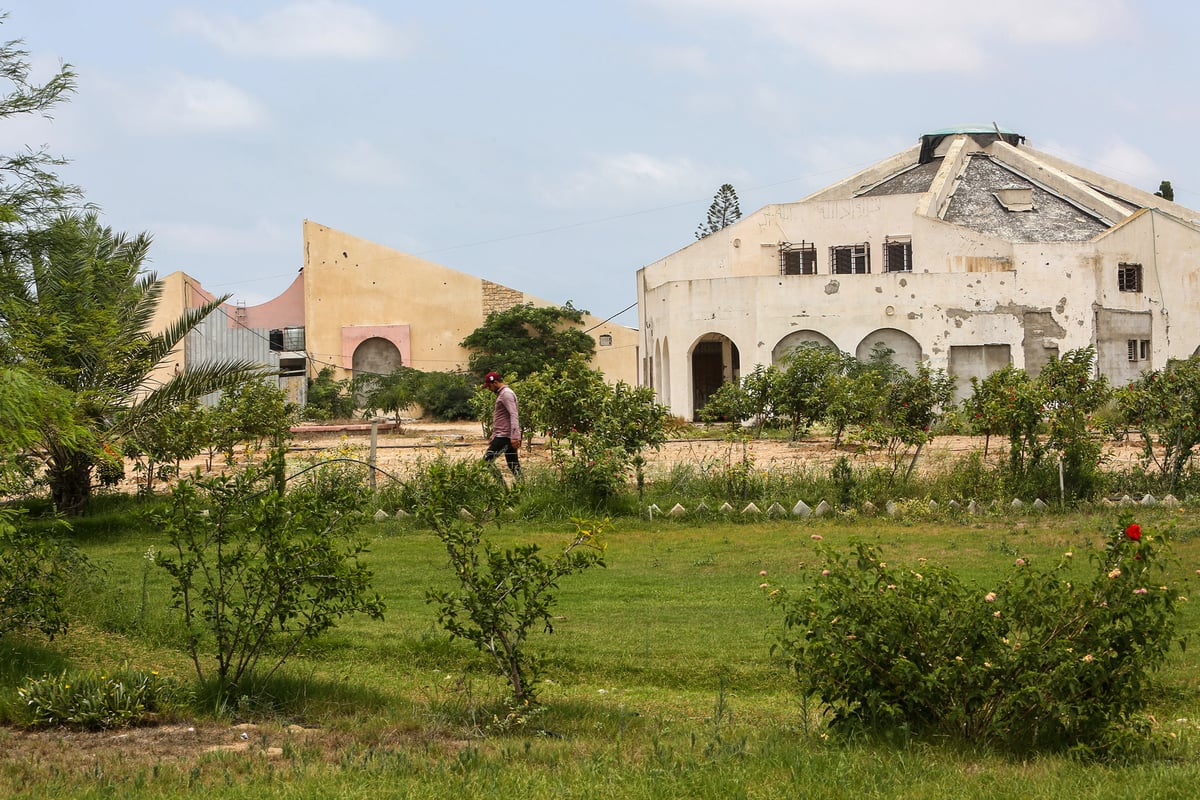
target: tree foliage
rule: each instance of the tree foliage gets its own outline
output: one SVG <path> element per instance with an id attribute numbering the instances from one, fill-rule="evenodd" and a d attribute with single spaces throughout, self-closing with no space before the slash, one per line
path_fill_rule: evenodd
<path id="1" fill-rule="evenodd" d="M 973 393 L 964 405 L 972 424 L 990 435 L 1006 435 L 1010 444 L 1005 473 L 1008 488 L 1015 493 L 1039 496 L 1058 494 L 1060 464 L 1062 473 L 1062 494 L 1067 498 L 1089 498 L 1100 489 L 1101 442 L 1091 433 L 1092 415 L 1110 399 L 1111 391 L 1105 378 L 1094 374 L 1095 351 L 1089 347 L 1070 351 L 1049 361 L 1035 378 L 1011 365 L 992 373 L 983 380 L 972 379 Z"/>
<path id="2" fill-rule="evenodd" d="M 471 402 L 477 387 L 459 372 L 424 371 L 402 366 L 388 375 L 364 375 L 354 378 L 354 389 L 366 414 L 382 411 L 393 416 L 398 425 L 402 411 L 418 406 L 424 415 L 438 421 L 473 419 L 477 414 Z"/>
<path id="3" fill-rule="evenodd" d="M 155 480 L 167 480 L 179 474 L 181 462 L 202 452 L 206 444 L 213 441 L 217 431 L 213 424 L 213 416 L 205 411 L 196 400 L 191 400 L 159 414 L 139 427 L 125 439 L 122 449 L 123 456 L 133 460 L 135 470 L 139 476 L 139 490 L 147 494 L 153 491 Z M 97 467 L 102 482 L 106 474 L 102 464 Z"/>
<path id="4" fill-rule="evenodd" d="M 832 397 L 837 377 L 844 374 L 850 369 L 853 358 L 834 347 L 806 343 L 791 351 L 784 359 L 779 395 L 775 403 L 776 409 L 781 416 L 789 421 L 792 441 L 809 426 L 826 418 L 828 410 L 828 401 Z"/>
<path id="5" fill-rule="evenodd" d="M 718 189 L 708 210 L 705 222 L 699 225 L 695 234 L 696 239 L 701 239 L 724 228 L 740 219 L 742 214 L 735 189 L 731 184 L 725 183 Z"/>
<path id="6" fill-rule="evenodd" d="M 489 313 L 483 324 L 462 340 L 461 345 L 471 351 L 468 370 L 480 379 L 489 371 L 495 371 L 509 378 L 524 377 L 542 369 L 562 367 L 572 356 L 581 355 L 589 361 L 595 353 L 595 340 L 581 329 L 584 311 L 576 309 L 569 303 L 559 307 L 542 307 L 526 302 L 502 311 Z"/>
<path id="7" fill-rule="evenodd" d="M 6 224 L 17 230 L 38 226 L 78 201 L 81 193 L 77 187 L 64 184 L 52 170 L 66 163 L 64 158 L 49 153 L 45 147 L 36 149 L 29 147 L 20 153 L 0 156 L 0 224 Z M 75 91 L 76 76 L 71 66 L 63 63 L 44 84 L 31 83 L 29 57 L 20 40 L 9 40 L 0 45 L 0 81 L 6 88 L 0 94 L 0 119 L 11 119 L 27 115 L 50 118 L 52 110 Z M 7 20 L 7 13 L 0 13 L 0 25 Z"/>
<path id="8" fill-rule="evenodd" d="M 1125 425 L 1136 431 L 1142 442 L 1144 467 L 1156 469 L 1163 478 L 1166 488 L 1173 492 L 1193 462 L 1196 447 L 1200 444 L 1200 357 L 1194 356 L 1185 360 L 1170 360 L 1163 370 L 1150 371 L 1115 392 L 1120 418 Z"/>
<path id="9" fill-rule="evenodd" d="M 416 404 L 420 386 L 422 373 L 414 368 L 401 366 L 388 375 L 370 374 L 356 377 L 354 381 L 354 394 L 362 398 L 361 404 L 368 414 L 379 412 L 392 415 L 397 425 L 400 423 L 401 412 Z"/>
<path id="10" fill-rule="evenodd" d="M 0 634 L 15 630 L 37 630 L 51 637 L 65 630 L 68 622 L 66 599 L 69 580 L 87 568 L 87 560 L 64 538 L 32 531 L 24 523 L 24 515 L 13 507 L 0 506 Z M 72 407 L 66 394 L 57 387 L 21 369 L 0 366 L 0 494 L 9 495 L 25 482 L 18 458 L 22 451 L 37 444 L 42 426 L 53 425 L 82 447 L 89 441 L 89 431 L 74 424 Z"/>
<path id="11" fill-rule="evenodd" d="M 81 215 L 62 215 L 46 228 L 0 239 L 0 317 L 5 323 L 5 336 L 0 344 L 0 362 L 17 363 L 69 394 L 76 424 L 84 426 L 97 444 L 120 438 L 187 400 L 236 385 L 263 372 L 261 367 L 247 361 L 198 363 L 154 386 L 147 379 L 194 328 L 227 298 L 220 298 L 188 310 L 159 334 L 149 331 L 163 288 L 153 273 L 142 272 L 151 241 L 146 233 L 130 237 L 101 225 L 95 212 Z M 46 454 L 47 476 L 55 506 L 63 513 L 79 514 L 92 493 L 92 471 L 99 453 L 52 424 L 40 429 L 40 443 Z"/>
<path id="12" fill-rule="evenodd" d="M 932 427 L 953 405 L 954 382 L 943 370 L 930 368 L 926 362 L 917 363 L 911 372 L 895 365 L 889 361 L 874 363 L 873 368 L 880 376 L 879 384 L 882 388 L 870 417 L 862 427 L 861 438 L 881 447 L 888 453 L 892 466 L 892 477 L 896 476 L 902 462 L 908 455 L 912 456 L 904 479 L 909 477 L 920 451 L 933 438 Z"/>
<path id="13" fill-rule="evenodd" d="M 326 366 L 320 369 L 316 377 L 308 380 L 306 402 L 303 412 L 304 418 L 312 420 L 350 419 L 353 415 L 356 408 L 350 379 L 334 380 L 334 367 Z"/>
<path id="14" fill-rule="evenodd" d="M 590 368 L 578 354 L 561 367 L 535 373 L 515 386 L 521 400 L 523 428 L 549 436 L 552 460 L 564 482 L 578 498 L 590 502 L 599 502 L 620 493 L 632 469 L 640 491 L 644 483 L 645 450 L 658 448 L 665 440 L 669 410 L 654 400 L 653 390 L 648 387 L 633 387 L 621 381 L 612 386 L 605 382 L 601 373 Z"/>
<path id="15" fill-rule="evenodd" d="M 246 381 L 223 391 L 214 411 L 213 434 L 221 450 L 231 459 L 236 446 L 243 445 L 252 450 L 260 450 L 266 446 L 277 447 L 290 436 L 290 427 L 299 410 L 287 402 L 285 392 L 270 379 Z"/>

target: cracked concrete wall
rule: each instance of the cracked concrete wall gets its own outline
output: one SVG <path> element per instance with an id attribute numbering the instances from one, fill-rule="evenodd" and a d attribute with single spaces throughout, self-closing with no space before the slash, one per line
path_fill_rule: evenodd
<path id="1" fill-rule="evenodd" d="M 1115 321 L 1129 315 L 1150 320 L 1153 367 L 1161 367 L 1169 357 L 1188 357 L 1200 343 L 1200 229 L 1157 212 L 1137 215 L 1089 242 L 1007 242 L 934 219 L 898 214 L 898 206 L 913 207 L 913 196 L 880 197 L 881 205 L 860 208 L 873 221 L 856 229 L 853 206 L 842 221 L 835 206 L 752 214 L 738 223 L 739 231 L 725 230 L 638 272 L 643 301 L 643 352 L 654 352 L 656 343 L 669 340 L 673 357 L 659 386 L 670 384 L 659 398 L 684 417 L 692 415 L 691 377 L 687 354 L 702 334 L 718 333 L 730 338 L 739 349 L 743 375 L 757 363 L 768 364 L 787 348 L 778 346 L 791 334 L 811 330 L 852 354 L 873 332 L 893 328 L 912 337 L 931 366 L 952 371 L 954 347 L 977 348 L 988 366 L 1006 346 L 1014 365 L 1036 373 L 1052 354 L 1102 343 L 1106 356 L 1099 369 L 1114 378 L 1126 374 L 1124 331 Z M 777 248 L 761 247 L 756 271 L 747 250 L 747 231 L 774 230 L 776 239 L 817 243 L 818 275 L 778 275 Z M 871 275 L 829 275 L 827 245 L 868 240 L 856 231 L 871 231 Z M 914 272 L 881 274 L 883 237 L 912 235 Z M 1144 292 L 1118 292 L 1117 269 L 1121 262 L 1142 263 L 1145 269 Z M 956 363 L 968 364 L 969 350 L 962 350 Z M 1115 313 L 1097 316 L 1096 304 Z"/>

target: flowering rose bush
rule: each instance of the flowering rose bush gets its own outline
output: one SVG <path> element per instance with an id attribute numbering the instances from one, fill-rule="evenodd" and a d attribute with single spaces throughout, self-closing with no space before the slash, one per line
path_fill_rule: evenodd
<path id="1" fill-rule="evenodd" d="M 768 586 L 769 595 L 783 612 L 783 629 L 775 648 L 794 671 L 803 695 L 817 699 L 835 726 L 855 725 L 874 730 L 902 729 L 913 733 L 943 735 L 1020 750 L 1078 747 L 1093 753 L 1105 752 L 1130 731 L 1139 732 L 1151 675 L 1163 662 L 1174 637 L 1176 595 L 1161 576 L 1170 557 L 1165 543 L 1133 526 L 1118 528 L 1092 556 L 1091 577 L 1071 580 L 1069 553 L 1044 570 L 1029 558 L 1017 559 L 994 587 L 967 586 L 947 569 L 923 562 L 916 570 L 884 561 L 878 548 L 857 542 L 848 555 L 818 543 L 812 581 L 794 592 Z"/>

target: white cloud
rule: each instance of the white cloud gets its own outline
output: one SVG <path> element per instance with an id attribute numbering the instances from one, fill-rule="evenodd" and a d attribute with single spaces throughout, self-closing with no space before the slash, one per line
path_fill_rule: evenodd
<path id="1" fill-rule="evenodd" d="M 229 14 L 214 14 L 196 10 L 179 11 L 174 16 L 175 25 L 181 31 L 195 35 L 230 53 L 243 55 L 290 59 L 327 58 L 358 60 L 397 57 L 407 51 L 409 45 L 401 31 L 370 10 L 351 3 L 334 0 L 299 0 L 251 19 Z"/>
<path id="2" fill-rule="evenodd" d="M 110 85 L 106 90 L 115 97 L 123 119 L 137 131 L 160 134 L 224 131 L 257 128 L 267 123 L 269 116 L 264 106 L 250 94 L 222 80 L 175 74 L 147 86 Z"/>
<path id="3" fill-rule="evenodd" d="M 855 72 L 907 72 L 968 71 L 1004 64 L 1004 48 L 1014 45 L 1077 45 L 1100 41 L 1126 32 L 1136 22 L 1127 0 L 1009 0 L 1003 4 L 962 3 L 957 0 L 925 0 L 915 3 L 900 3 L 893 0 L 841 0 L 837 4 L 814 0 L 739 0 L 738 4 L 721 0 L 645 0 L 688 22 L 700 13 L 740 20 L 763 38 L 777 40 L 839 70 Z"/>
<path id="4" fill-rule="evenodd" d="M 360 139 L 347 144 L 331 154 L 324 162 L 324 168 L 326 172 L 336 178 L 350 183 L 370 186 L 393 187 L 403 184 L 406 179 L 406 174 L 401 160 L 381 150 L 375 145 L 367 140 Z"/>
<path id="5" fill-rule="evenodd" d="M 643 153 L 625 153 L 593 156 L 589 164 L 543 186 L 541 192 L 545 201 L 554 206 L 596 205 L 614 203 L 627 206 L 661 198 L 689 198 L 701 194 L 712 181 L 707 176 L 710 171 L 700 168 L 686 157 L 659 158 Z"/>

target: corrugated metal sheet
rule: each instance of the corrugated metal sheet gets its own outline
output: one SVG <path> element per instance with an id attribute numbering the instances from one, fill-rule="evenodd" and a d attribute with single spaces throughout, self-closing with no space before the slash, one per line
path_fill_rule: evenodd
<path id="1" fill-rule="evenodd" d="M 265 329 L 251 329 L 230 325 L 229 316 L 217 309 L 188 334 L 184 343 L 185 364 L 192 365 L 215 361 L 243 360 L 265 365 L 274 370 L 279 370 L 279 353 L 271 350 L 269 344 L 269 332 Z M 213 393 L 202 398 L 201 402 L 207 406 L 213 406 L 219 401 L 220 393 Z M 295 393 L 295 387 L 291 386 L 291 393 Z"/>

